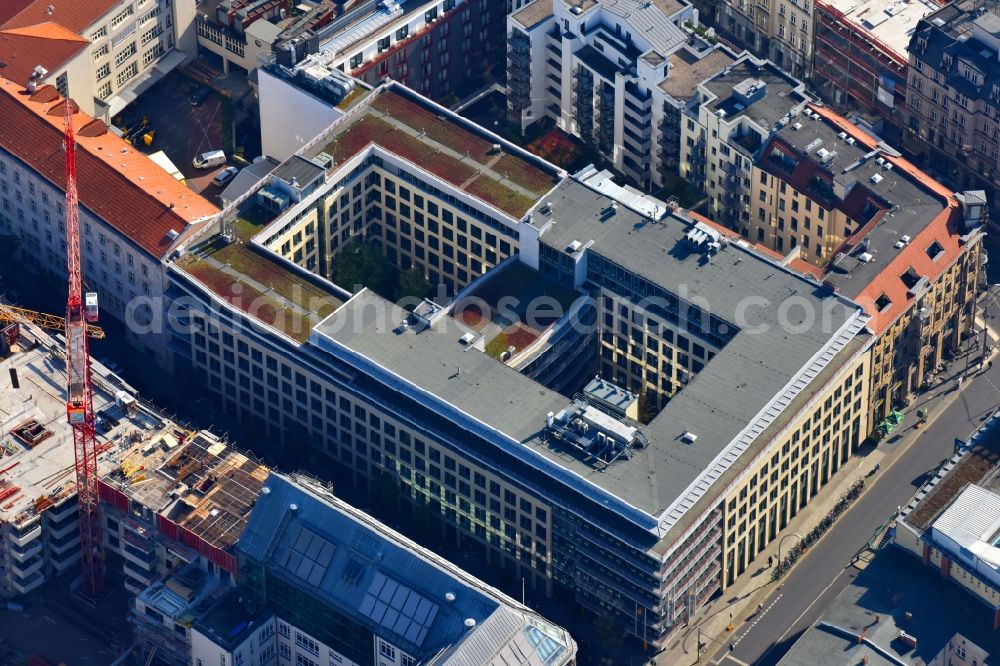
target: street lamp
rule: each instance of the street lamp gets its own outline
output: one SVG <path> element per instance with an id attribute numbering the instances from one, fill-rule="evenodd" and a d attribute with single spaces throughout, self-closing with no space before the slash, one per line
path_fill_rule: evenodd
<path id="1" fill-rule="evenodd" d="M 990 303 L 996 305 L 996 299 L 1000 293 L 994 290 L 1000 288 L 1000 284 L 993 284 L 987 290 L 987 295 L 984 299 L 982 315 L 983 313 L 983 327 L 982 354 L 980 362 L 980 366 L 984 365 L 987 358 L 988 336 L 988 307 Z"/>
<path id="2" fill-rule="evenodd" d="M 779 566 L 782 562 L 781 555 L 781 548 L 783 543 L 785 539 L 792 537 L 796 537 L 802 540 L 803 538 L 802 536 L 796 533 L 790 533 L 785 535 L 779 540 L 777 558 L 777 562 Z"/>

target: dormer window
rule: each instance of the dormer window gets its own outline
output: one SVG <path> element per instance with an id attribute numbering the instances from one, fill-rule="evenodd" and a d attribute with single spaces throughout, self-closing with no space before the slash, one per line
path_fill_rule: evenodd
<path id="1" fill-rule="evenodd" d="M 892 303 L 889 297 L 883 292 L 875 302 L 876 310 L 881 313 L 891 306 Z"/>
<path id="2" fill-rule="evenodd" d="M 938 241 L 934 241 L 927 249 L 927 254 L 931 260 L 936 261 L 944 252 L 944 248 Z"/>

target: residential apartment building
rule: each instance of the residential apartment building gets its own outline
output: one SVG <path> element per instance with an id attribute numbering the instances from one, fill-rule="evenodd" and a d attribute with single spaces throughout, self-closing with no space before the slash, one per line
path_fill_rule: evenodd
<path id="1" fill-rule="evenodd" d="M 575 663 L 577 645 L 565 630 L 337 498 L 329 488 L 305 476 L 270 475 L 240 542 L 240 591 L 229 594 L 196 620 L 192 634 L 190 664 L 230 663 L 251 666 L 268 663 L 289 664 L 328 664 L 393 666 L 491 664 L 568 666 Z"/>
<path id="2" fill-rule="evenodd" d="M 769 59 L 780 68 L 801 79 L 808 80 L 811 75 L 813 63 L 813 47 L 814 13 L 813 0 L 725 0 L 716 7 L 715 24 L 720 35 L 737 46 L 748 50 L 762 58 Z"/>
<path id="3" fill-rule="evenodd" d="M 371 93 L 346 117 L 276 170 L 270 183 L 240 209 L 227 247 L 207 238 L 170 264 L 172 295 L 183 298 L 175 347 L 193 377 L 219 394 L 223 411 L 279 441 L 293 437 L 314 443 L 314 451 L 340 466 L 343 482 L 388 484 L 405 509 L 440 515 L 447 538 L 502 575 L 546 594 L 567 593 L 586 609 L 618 618 L 624 628 L 659 645 L 713 594 L 731 584 L 831 478 L 867 433 L 868 345 L 864 311 L 745 244 L 730 242 L 712 225 L 668 212 L 667 205 L 615 184 L 606 172 L 590 171 L 556 185 L 555 170 L 403 89 L 390 84 Z M 581 298 L 570 298 L 585 282 L 599 288 L 589 303 L 594 323 L 572 347 L 593 350 L 589 368 L 650 403 L 649 424 L 606 413 L 592 392 L 572 399 L 532 379 L 530 369 L 563 353 L 562 339 Z M 378 241 L 396 267 L 417 266 L 457 299 L 421 303 L 410 313 L 362 287 L 333 285 L 327 267 L 353 235 Z M 497 279 L 524 302 L 535 284 L 560 284 L 569 307 L 540 323 L 499 324 L 491 305 L 472 318 L 460 305 L 467 292 L 488 306 L 491 277 L 516 262 L 533 278 Z M 760 335 L 737 312 L 740 291 L 728 285 L 764 285 L 763 304 L 753 320 L 790 333 Z M 828 313 L 826 331 L 778 310 L 792 292 L 809 308 Z M 219 261 L 253 272 L 220 278 Z M 747 357 L 760 359 L 766 371 L 745 367 Z M 252 286 L 264 277 L 274 287 L 265 293 Z M 467 166 L 481 159 L 478 178 Z M 535 202 L 522 189 L 536 186 Z"/>
<path id="4" fill-rule="evenodd" d="M 922 158 L 958 188 L 987 189 L 992 197 L 1000 180 L 1000 81 L 997 64 L 1000 47 L 1000 12 L 995 3 L 978 3 L 970 1 L 950 3 L 924 18 L 915 29 L 910 42 L 907 130 L 903 147 Z"/>
<path id="5" fill-rule="evenodd" d="M 843 114 L 849 111 L 859 113 L 874 125 L 881 122 L 881 135 L 894 139 L 906 120 L 908 49 L 910 37 L 920 20 L 941 6 L 932 0 L 918 0 L 911 2 L 894 2 L 887 0 L 871 0 L 862 3 L 840 0 L 820 1 L 815 2 L 815 53 L 812 79 L 820 96 Z"/>
<path id="6" fill-rule="evenodd" d="M 10 0 L 0 13 L 0 56 L 7 64 L 2 76 L 18 84 L 53 85 L 62 96 L 72 97 L 84 113 L 109 121 L 146 89 L 187 58 L 195 55 L 194 17 L 196 0 L 80 0 L 60 7 L 42 0 Z"/>
<path id="7" fill-rule="evenodd" d="M 645 191 L 661 187 L 676 158 L 673 118 L 693 83 L 684 77 L 703 72 L 707 67 L 694 64 L 700 61 L 718 63 L 724 59 L 712 45 L 696 36 L 690 28 L 697 23 L 697 11 L 688 3 L 677 0 L 650 2 L 618 2 L 537 0 L 512 13 L 507 20 L 507 59 L 508 111 L 511 121 L 525 127 L 549 117 L 557 126 L 593 145 L 614 167 Z"/>
<path id="8" fill-rule="evenodd" d="M 680 124 L 679 157 L 679 174 L 687 181 L 708 195 L 707 213 L 710 218 L 738 230 L 745 228 L 751 214 L 750 170 L 762 147 L 776 131 L 794 120 L 804 109 L 809 98 L 803 83 L 785 73 L 772 63 L 744 54 L 738 60 L 715 72 L 696 87 L 695 95 L 686 108 Z"/>
<path id="9" fill-rule="evenodd" d="M 997 427 L 1000 417 L 995 413 L 966 439 L 956 441 L 954 455 L 945 462 L 901 511 L 898 519 L 894 544 L 962 589 L 983 605 L 983 613 L 994 630 L 1000 628 L 1000 577 L 997 570 L 996 522 L 1000 517 L 999 470 L 996 464 L 996 455 L 1000 447 Z"/>
<path id="10" fill-rule="evenodd" d="M 878 337 L 872 352 L 872 424 L 878 423 L 928 381 L 928 376 L 946 356 L 956 351 L 962 336 L 972 330 L 974 302 L 980 286 L 982 226 L 985 220 L 985 198 L 981 192 L 955 194 L 920 171 L 886 143 L 824 107 L 812 106 L 799 120 L 779 130 L 765 146 L 750 174 L 752 215 L 743 235 L 784 255 L 808 262 L 824 283 L 864 306 L 873 319 L 869 327 Z"/>
<path id="11" fill-rule="evenodd" d="M 216 207 L 181 183 L 140 152 L 109 131 L 105 123 L 79 111 L 72 118 L 76 136 L 83 277 L 92 290 L 98 292 L 103 313 L 123 322 L 132 322 L 130 342 L 148 349 L 158 363 L 169 364 L 164 335 L 144 335 L 162 306 L 165 279 L 161 261 L 195 231 L 219 213 Z M 64 101 L 53 86 L 41 85 L 28 95 L 23 84 L 0 78 L 0 113 L 5 119 L 0 134 L 0 232 L 15 248 L 24 270 L 44 272 L 64 282 L 66 265 L 64 195 L 65 171 L 63 145 Z"/>
<path id="12" fill-rule="evenodd" d="M 500 76 L 493 66 L 502 51 L 502 25 L 506 15 L 503 3 L 496 0 L 433 0 L 420 4 L 392 2 L 365 2 L 322 25 L 310 25 L 286 29 L 273 46 L 278 63 L 292 68 L 306 56 L 316 54 L 325 65 L 357 78 L 370 85 L 376 85 L 391 78 L 433 99 L 440 100 L 474 92 L 487 78 Z"/>

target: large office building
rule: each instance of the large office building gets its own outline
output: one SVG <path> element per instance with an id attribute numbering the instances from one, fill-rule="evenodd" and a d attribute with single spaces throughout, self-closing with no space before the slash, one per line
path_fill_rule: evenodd
<path id="1" fill-rule="evenodd" d="M 53 85 L 62 96 L 71 96 L 85 113 L 108 121 L 132 102 L 139 94 L 195 53 L 194 17 L 196 0 L 70 0 L 63 2 L 44 0 L 7 0 L 0 9 L 0 59 L 4 62 L 3 77 L 21 84 Z"/>
<path id="2" fill-rule="evenodd" d="M 677 0 L 651 2 L 536 0 L 513 12 L 507 19 L 507 97 L 510 120 L 523 128 L 547 118 L 555 122 L 560 128 L 594 146 L 617 169 L 646 191 L 663 187 L 665 177 L 675 172 L 678 108 L 686 103 L 696 82 L 708 76 L 712 67 L 722 68 L 732 54 L 698 36 L 692 27 L 697 24 L 697 12 L 690 4 Z"/>
<path id="3" fill-rule="evenodd" d="M 986 188 L 993 194 L 1000 183 L 1000 79 L 997 64 L 1000 51 L 1000 10 L 995 3 L 966 1 L 949 3 L 923 19 L 913 32 L 909 46 L 906 133 L 903 147 L 922 157 L 925 163 L 931 164 L 956 187 Z"/>
<path id="4" fill-rule="evenodd" d="M 803 79 L 809 79 L 813 64 L 814 0 L 725 0 L 715 5 L 715 22 L 720 35 L 738 47 L 747 49 L 759 57 L 771 60 L 783 70 Z"/>
<path id="5" fill-rule="evenodd" d="M 471 666 L 572 666 L 576 657 L 576 643 L 563 629 L 337 498 L 328 487 L 306 476 L 269 475 L 239 545 L 240 590 L 222 598 L 194 622 L 189 663 L 202 665 L 221 663 L 255 666 L 271 663 L 300 665 L 333 664 L 348 666 Z"/>
<path id="6" fill-rule="evenodd" d="M 276 440 L 302 436 L 360 485 L 387 478 L 401 500 L 441 515 L 448 538 L 507 575 L 545 593 L 567 593 L 586 609 L 616 617 L 629 630 L 659 645 L 707 599 L 733 582 L 832 477 L 867 433 L 868 318 L 863 309 L 750 246 L 590 169 L 561 182 L 559 171 L 392 83 L 372 92 L 345 118 L 276 169 L 222 236 L 197 239 L 169 267 L 180 329 L 173 345 L 197 378 L 219 394 L 225 411 Z M 441 289 L 442 299 L 405 310 L 360 285 L 335 285 L 331 280 L 339 252 L 351 238 L 368 238 L 401 270 L 416 268 Z M 593 350 L 574 364 L 581 382 L 553 390 L 561 373 L 546 373 L 565 348 Z M 532 303 L 546 296 L 547 317 L 532 316 Z M 627 404 L 641 397 L 642 411 Z"/>
<path id="7" fill-rule="evenodd" d="M 811 106 L 798 120 L 781 128 L 764 146 L 751 170 L 750 221 L 739 230 L 750 240 L 813 265 L 815 273 L 827 285 L 864 306 L 873 319 L 870 326 L 879 337 L 873 352 L 872 423 L 880 422 L 921 387 L 942 360 L 958 349 L 962 336 L 972 331 L 974 302 L 983 276 L 980 259 L 986 203 L 982 192 L 953 193 L 916 168 L 889 145 L 824 107 Z"/>
<path id="8" fill-rule="evenodd" d="M 881 131 L 886 136 L 896 136 L 896 132 L 906 121 L 909 45 L 911 36 L 919 21 L 939 8 L 940 4 L 931 0 L 915 0 L 911 2 L 895 2 L 891 0 L 871 0 L 864 2 L 849 0 L 815 1 L 815 53 L 812 79 L 820 96 L 842 112 L 858 112 L 874 124 L 880 120 L 883 124 Z"/>

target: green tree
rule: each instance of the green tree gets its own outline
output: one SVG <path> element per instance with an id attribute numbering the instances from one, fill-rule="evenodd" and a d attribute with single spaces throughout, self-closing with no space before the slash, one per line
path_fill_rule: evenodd
<path id="1" fill-rule="evenodd" d="M 335 257 L 331 266 L 331 277 L 334 282 L 348 289 L 352 289 L 357 285 L 365 286 L 386 298 L 394 299 L 397 280 L 397 271 L 375 244 L 355 238 L 348 242 Z"/>
<path id="2" fill-rule="evenodd" d="M 432 291 L 432 287 L 420 270 L 415 268 L 410 269 L 402 272 L 398 276 L 395 300 L 400 300 L 406 298 L 413 298 L 422 299 L 431 295 Z"/>

